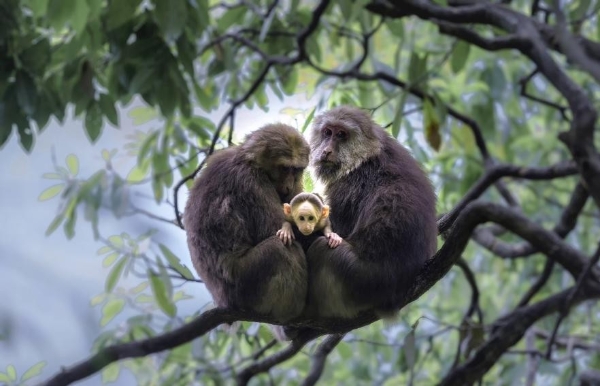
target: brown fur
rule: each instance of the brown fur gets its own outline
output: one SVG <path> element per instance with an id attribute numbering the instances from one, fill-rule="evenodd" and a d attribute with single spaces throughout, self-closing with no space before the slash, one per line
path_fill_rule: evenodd
<path id="1" fill-rule="evenodd" d="M 275 234 L 284 220 L 281 205 L 302 191 L 302 173 L 308 162 L 309 148 L 303 137 L 292 127 L 281 124 L 271 124 L 250 134 L 242 145 L 219 151 L 208 158 L 206 166 L 192 188 L 185 210 L 185 227 L 193 265 L 211 293 L 217 306 L 249 310 L 273 316 L 282 321 L 288 320 L 298 315 L 304 307 L 307 288 L 307 277 L 305 255 L 298 242 L 286 247 Z"/>
<path id="2" fill-rule="evenodd" d="M 326 238 L 320 237 L 308 248 L 309 285 L 308 312 L 323 317 L 352 317 L 362 310 L 373 310 L 383 315 L 391 315 L 404 304 L 406 292 L 424 263 L 436 250 L 437 233 L 435 210 L 435 196 L 431 183 L 409 152 L 372 120 L 368 114 L 356 108 L 338 107 L 318 116 L 313 125 L 311 141 L 311 159 L 316 175 L 325 185 L 325 191 L 331 210 L 330 220 L 334 229 L 345 241 L 335 249 L 328 248 Z"/>

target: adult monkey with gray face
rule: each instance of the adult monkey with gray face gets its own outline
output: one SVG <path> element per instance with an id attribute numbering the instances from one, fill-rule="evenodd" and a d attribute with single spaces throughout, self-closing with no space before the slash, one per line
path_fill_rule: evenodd
<path id="1" fill-rule="evenodd" d="M 313 316 L 350 318 L 364 310 L 372 310 L 383 316 L 391 316 L 405 303 L 407 291 L 426 260 L 435 253 L 437 233 L 435 206 L 436 199 L 431 183 L 409 152 L 372 120 L 367 113 L 357 108 L 342 106 L 326 112 L 315 119 L 310 140 L 311 150 L 311 161 L 318 179 L 324 183 L 325 191 L 331 210 L 331 225 L 344 240 L 336 249 L 330 249 L 324 236 L 317 239 L 307 251 L 309 279 L 308 313 Z"/>
<path id="2" fill-rule="evenodd" d="M 298 131 L 289 126 L 281 124 L 271 124 L 251 133 L 242 144 L 219 151 L 208 158 L 206 167 L 195 182 L 186 205 L 184 217 L 188 243 L 193 264 L 212 296 L 217 306 L 257 312 L 266 315 L 270 315 L 283 322 L 300 314 L 305 305 L 307 286 L 306 259 L 301 246 L 296 241 L 289 246 L 284 245 L 276 234 L 284 219 L 282 204 L 302 191 L 302 174 L 308 163 L 309 153 L 308 144 Z"/>

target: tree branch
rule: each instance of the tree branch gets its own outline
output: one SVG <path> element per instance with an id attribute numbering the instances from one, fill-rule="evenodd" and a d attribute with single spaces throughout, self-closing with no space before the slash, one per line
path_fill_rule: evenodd
<path id="1" fill-rule="evenodd" d="M 327 357 L 341 341 L 344 337 L 344 334 L 333 334 L 326 337 L 319 345 L 313 357 L 310 372 L 303 382 L 301 386 L 311 386 L 315 385 L 321 376 L 324 369 Z"/>
<path id="2" fill-rule="evenodd" d="M 595 253 L 588 261 L 583 271 L 578 278 L 576 284 L 560 309 L 560 313 L 555 325 L 552 333 L 548 341 L 546 354 L 546 358 L 550 358 L 552 353 L 552 347 L 561 323 L 568 313 L 573 304 L 574 300 L 579 292 L 580 292 L 586 279 L 600 259 L 600 244 L 599 244 Z"/>
<path id="3" fill-rule="evenodd" d="M 141 357 L 154 353 L 179 346 L 201 336 L 223 323 L 230 323 L 244 317 L 243 313 L 222 309 L 213 309 L 205 312 L 191 322 L 172 331 L 145 340 L 114 345 L 104 348 L 90 358 L 69 368 L 64 368 L 57 374 L 44 383 L 45 386 L 57 386 L 66 385 L 92 375 L 111 363 L 123 359 Z"/>
<path id="4" fill-rule="evenodd" d="M 572 287 L 532 305 L 517 309 L 499 320 L 489 339 L 484 343 L 470 359 L 446 375 L 439 385 L 447 386 L 471 384 L 479 379 L 493 366 L 503 353 L 519 341 L 530 326 L 540 319 L 557 311 L 566 299 L 570 296 Z M 590 298 L 600 298 L 600 290 L 592 294 L 578 293 L 573 300 L 572 306 Z"/>
<path id="5" fill-rule="evenodd" d="M 537 252 L 536 248 L 528 242 L 524 242 L 516 244 L 510 244 L 496 237 L 490 228 L 479 227 L 473 234 L 473 238 L 476 242 L 500 257 L 511 259 L 525 257 L 529 256 Z M 565 208 L 559 221 L 553 229 L 553 230 L 559 237 L 564 238 L 575 228 L 577 220 L 583 209 L 589 197 L 589 193 L 583 184 L 580 181 L 576 186 L 569 202 Z"/>
<path id="6" fill-rule="evenodd" d="M 246 385 L 252 377 L 258 374 L 266 372 L 275 366 L 289 359 L 295 355 L 310 341 L 318 337 L 321 334 L 313 330 L 306 330 L 301 333 L 284 349 L 266 358 L 261 361 L 251 365 L 242 370 L 236 377 L 236 381 L 238 385 Z"/>
<path id="7" fill-rule="evenodd" d="M 564 162 L 549 167 L 543 168 L 520 167 L 515 165 L 501 164 L 491 166 L 484 174 L 469 190 L 458 204 L 438 222 L 440 234 L 445 232 L 452 224 L 458 215 L 469 203 L 478 198 L 494 183 L 502 177 L 511 177 L 535 180 L 545 180 L 569 176 L 577 174 L 577 168 L 575 162 Z"/>
<path id="8" fill-rule="evenodd" d="M 416 300 L 444 276 L 460 257 L 475 227 L 485 221 L 493 221 L 524 238 L 561 265 L 574 276 L 582 272 L 587 262 L 580 252 L 565 244 L 557 235 L 542 228 L 517 211 L 497 204 L 481 202 L 472 202 L 465 208 L 447 234 L 447 240 L 438 252 L 425 265 L 415 279 L 415 283 L 408 291 L 405 304 Z M 111 363 L 126 358 L 139 357 L 176 347 L 200 336 L 223 323 L 231 323 L 238 320 L 280 324 L 279 322 L 268 317 L 247 312 L 224 309 L 214 309 L 205 312 L 188 324 L 159 336 L 140 341 L 110 346 L 103 349 L 89 359 L 62 371 L 48 381 L 43 385 L 66 385 L 95 373 Z M 289 358 L 309 341 L 325 333 L 343 333 L 369 324 L 379 319 L 374 312 L 363 312 L 353 319 L 325 319 L 313 320 L 300 318 L 285 324 L 294 327 L 309 327 L 287 349 L 244 370 L 240 379 L 244 379 L 269 368 Z M 586 291 L 580 291 L 575 298 L 575 303 L 581 298 L 590 297 L 590 290 L 597 288 L 596 276 L 593 271 L 586 281 Z M 533 306 L 516 310 L 529 309 Z"/>

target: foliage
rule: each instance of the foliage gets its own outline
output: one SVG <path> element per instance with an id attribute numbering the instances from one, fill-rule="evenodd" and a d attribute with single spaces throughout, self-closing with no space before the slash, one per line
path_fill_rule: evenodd
<path id="1" fill-rule="evenodd" d="M 197 284 L 190 269 L 165 245 L 154 240 L 155 233 L 102 235 L 98 227 L 103 210 L 119 218 L 131 214 L 141 214 L 177 225 L 176 219 L 164 219 L 136 207 L 131 199 L 133 188 L 150 192 L 158 205 L 166 205 L 174 188 L 175 216 L 179 216 L 178 189 L 188 186 L 208 153 L 235 142 L 235 112 L 242 107 L 269 112 L 270 101 L 303 94 L 315 101 L 315 108 L 300 114 L 299 130 L 306 131 L 315 113 L 335 105 L 352 104 L 368 109 L 389 132 L 404 143 L 429 172 L 438 192 L 438 213 L 452 213 L 496 165 L 515 165 L 520 169 L 480 195 L 486 201 L 508 204 L 533 221 L 562 236 L 560 226 L 582 176 L 573 172 L 539 178 L 523 178 L 527 168 L 560 169 L 578 154 L 557 137 L 578 121 L 571 100 L 527 53 L 505 26 L 484 21 L 470 29 L 434 10 L 451 8 L 452 1 L 408 2 L 405 9 L 374 0 L 221 2 L 208 0 L 11 0 L 0 3 L 0 145 L 16 134 L 25 152 L 33 151 L 36 136 L 52 118 L 62 122 L 70 110 L 81 122 L 91 142 L 97 139 L 106 125 L 120 126 L 122 112 L 135 97 L 141 97 L 146 106 L 129 111 L 135 123 L 156 122 L 157 128 L 137 133 L 125 150 L 138 157 L 136 165 L 124 176 L 110 164 L 118 149 L 102 150 L 106 167 L 87 177 L 78 174 L 83 155 L 71 155 L 43 176 L 55 182 L 39 195 L 39 200 L 59 200 L 58 214 L 48 227 L 47 235 L 61 227 L 68 238 L 74 237 L 74 227 L 81 212 L 103 246 L 98 252 L 107 271 L 105 292 L 90 300 L 93 307 L 102 307 L 104 333 L 97 339 L 94 351 L 118 342 L 143 340 L 179 327 L 194 315 L 178 315 L 177 302 L 189 297 L 183 289 Z M 483 344 L 494 337 L 493 326 L 500 316 L 510 313 L 548 265 L 548 253 L 519 254 L 523 239 L 512 232 L 480 225 L 463 255 L 464 261 L 418 301 L 403 310 L 399 322 L 388 326 L 381 321 L 347 334 L 329 356 L 321 381 L 325 384 L 347 383 L 349 379 L 364 384 L 434 384 L 474 357 Z M 118 361 L 101 370 L 104 382 L 114 381 L 124 367 L 134 373 L 140 384 L 186 385 L 192 382 L 221 384 L 260 357 L 280 350 L 264 324 L 245 322 L 228 332 L 220 328 L 159 356 Z M 560 356 L 543 357 L 558 315 L 539 320 L 514 347 L 495 361 L 481 384 L 523 384 L 533 377 L 546 384 L 566 385 L 583 369 L 600 366 L 597 303 L 590 302 L 573 310 L 563 321 L 550 346 Z M 593 71 L 573 60 L 555 41 L 539 33 L 564 73 L 596 107 L 600 90 Z M 585 196 L 576 227 L 565 240 L 586 257 L 595 251 L 600 224 L 597 203 Z M 579 0 L 566 3 L 564 13 L 571 33 L 600 39 L 599 1 Z M 303 380 L 311 367 L 310 356 L 299 355 L 257 377 L 255 384 Z M 510 15 L 553 20 L 538 24 L 554 28 L 561 13 L 542 1 L 509 1 Z M 527 303 L 541 301 L 575 283 L 563 266 L 551 266 L 546 281 Z M 138 312 L 121 325 L 115 325 L 113 318 L 128 307 Z M 119 284 L 125 275 L 136 275 L 141 281 L 131 289 Z M 16 373 L 9 367 L 0 381 L 16 383 Z M 509 246 L 514 255 L 500 252 L 498 245 Z M 304 353 L 314 354 L 318 345 L 311 343 Z M 218 123 L 208 117 L 224 110 Z M 35 365 L 22 379 L 42 370 Z M 588 57 L 594 67 L 600 67 L 599 58 Z M 494 42 L 498 47 L 472 37 L 476 35 Z M 459 13 L 470 6 L 456 6 Z"/>

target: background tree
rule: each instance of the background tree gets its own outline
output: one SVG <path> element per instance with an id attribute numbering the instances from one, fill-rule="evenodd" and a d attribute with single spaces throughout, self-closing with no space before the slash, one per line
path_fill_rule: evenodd
<path id="1" fill-rule="evenodd" d="M 137 153 L 137 164 L 125 177 L 111 166 L 112 152 L 103 153 L 107 167 L 90 176 L 78 176 L 78 157 L 72 156 L 47 177 L 62 181 L 41 194 L 44 199 L 60 195 L 60 212 L 48 228 L 49 234 L 61 227 L 70 239 L 79 213 L 95 230 L 108 271 L 105 292 L 91 301 L 102 310 L 106 331 L 97 340 L 92 358 L 47 378 L 47 385 L 67 384 L 102 370 L 105 380 L 116 379 L 122 366 L 131 370 L 142 384 L 183 384 L 228 381 L 263 383 L 288 381 L 327 384 L 344 381 L 380 384 L 513 384 L 597 382 L 600 363 L 599 257 L 600 158 L 595 137 L 600 70 L 600 24 L 597 0 L 488 2 L 472 0 L 339 1 L 78 0 L 9 0 L 0 2 L 0 144 L 15 134 L 26 151 L 32 151 L 36 135 L 52 117 L 62 122 L 69 107 L 82 120 L 91 142 L 99 138 L 105 123 L 119 126 L 118 106 L 125 107 L 137 96 L 149 106 L 137 114 L 155 112 L 163 127 L 139 134 L 128 150 Z M 164 219 L 150 212 L 144 214 L 181 227 L 181 191 L 190 185 L 207 155 L 234 142 L 237 128 L 253 125 L 235 120 L 240 108 L 260 108 L 267 114 L 270 100 L 300 92 L 307 93 L 316 103 L 297 125 L 304 131 L 316 111 L 339 104 L 355 104 L 371 110 L 375 118 L 411 149 L 430 173 L 438 194 L 440 249 L 416 280 L 410 297 L 416 302 L 403 310 L 399 324 L 387 326 L 368 313 L 352 321 L 295 321 L 317 327 L 317 333 L 302 335 L 287 346 L 273 341 L 261 316 L 216 309 L 199 311 L 197 315 L 177 315 L 177 302 L 188 295 L 174 288 L 201 285 L 167 245 L 155 242 L 153 233 L 102 235 L 98 230 L 99 212 L 108 207 L 118 218 L 128 211 L 142 211 L 131 197 L 132 188 L 149 190 L 159 205 L 174 205 L 174 219 Z M 117 328 L 109 322 L 126 307 L 144 310 Z M 39 373 L 36 367 L 19 378 L 10 366 L 0 380 L 15 383 Z M 140 276 L 138 286 L 115 291 L 123 274 Z M 215 329 L 220 323 L 245 320 L 234 333 Z M 215 123 L 206 117 L 216 110 L 221 118 Z M 165 356 L 149 355 L 167 349 Z"/>

